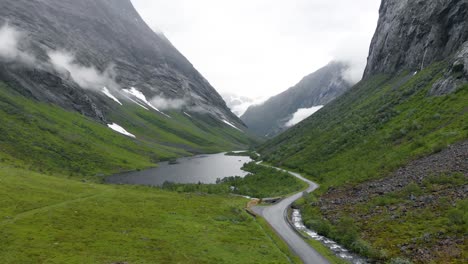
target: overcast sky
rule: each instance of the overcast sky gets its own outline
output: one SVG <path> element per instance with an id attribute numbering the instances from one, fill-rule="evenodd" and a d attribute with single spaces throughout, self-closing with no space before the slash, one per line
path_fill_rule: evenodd
<path id="1" fill-rule="evenodd" d="M 219 92 L 229 92 L 250 97 L 271 96 L 283 91 L 299 82 L 302 78 L 318 69 L 334 59 L 351 60 L 359 71 L 352 72 L 355 79 L 365 64 L 370 42 L 377 23 L 380 0 L 211 0 L 132 0 L 136 8 L 148 24 L 155 30 L 163 32 L 171 41 L 195 66 Z"/>

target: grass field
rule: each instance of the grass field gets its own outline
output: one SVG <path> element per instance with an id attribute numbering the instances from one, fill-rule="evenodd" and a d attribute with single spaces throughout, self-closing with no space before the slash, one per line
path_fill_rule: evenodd
<path id="1" fill-rule="evenodd" d="M 148 187 L 112 186 L 72 180 L 35 173 L 21 169 L 2 166 L 0 170 L 0 249 L 1 263 L 113 263 L 117 262 L 140 263 L 291 263 L 297 263 L 297 259 L 287 250 L 287 246 L 274 234 L 262 220 L 256 220 L 242 210 L 248 200 L 236 197 L 187 193 L 181 194 Z"/>

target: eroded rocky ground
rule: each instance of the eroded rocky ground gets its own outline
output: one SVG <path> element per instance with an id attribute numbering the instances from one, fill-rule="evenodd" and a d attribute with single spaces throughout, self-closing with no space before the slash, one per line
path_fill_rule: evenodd
<path id="1" fill-rule="evenodd" d="M 406 166 L 399 169 L 391 175 L 383 179 L 367 182 L 356 186 L 337 189 L 331 189 L 321 197 L 319 205 L 326 218 L 334 222 L 344 215 L 352 217 L 358 225 L 364 237 L 374 245 L 387 250 L 391 253 L 404 255 L 416 262 L 425 263 L 447 259 L 456 259 L 462 262 L 467 260 L 467 247 L 465 243 L 467 236 L 466 207 L 468 192 L 468 140 L 449 147 L 441 152 L 413 161 Z M 385 238 L 389 241 L 398 241 L 398 244 L 389 244 Z"/>

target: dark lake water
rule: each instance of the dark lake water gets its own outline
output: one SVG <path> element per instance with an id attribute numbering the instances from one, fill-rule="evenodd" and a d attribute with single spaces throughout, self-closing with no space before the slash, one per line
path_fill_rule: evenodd
<path id="1" fill-rule="evenodd" d="M 171 165 L 167 162 L 160 163 L 157 168 L 147 170 L 124 173 L 112 176 L 106 178 L 106 183 L 119 184 L 148 185 L 159 186 L 167 181 L 177 183 L 198 183 L 198 182 L 210 184 L 216 182 L 217 178 L 223 178 L 231 176 L 239 176 L 243 177 L 247 175 L 247 172 L 241 170 L 242 165 L 252 160 L 248 157 L 227 156 L 223 153 L 210 155 L 201 155 L 190 157 L 177 159 L 178 164 Z"/>

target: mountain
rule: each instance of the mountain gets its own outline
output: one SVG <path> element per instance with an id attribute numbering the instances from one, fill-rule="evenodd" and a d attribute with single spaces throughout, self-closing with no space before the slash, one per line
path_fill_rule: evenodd
<path id="1" fill-rule="evenodd" d="M 453 55 L 459 50 L 468 37 L 467 0 L 420 1 L 405 1 L 383 0 L 380 9 L 380 16 L 377 29 L 371 44 L 368 61 L 364 76 L 366 78 L 380 73 L 389 74 L 395 74 L 403 70 L 418 71 L 430 65 L 434 62 L 444 60 Z"/>
<path id="2" fill-rule="evenodd" d="M 169 41 L 164 35 L 154 33 L 141 18 L 129 0 L 37 0 L 0 1 L 0 101 L 2 105 L 0 112 L 3 133 L 0 137 L 1 155 L 13 162 L 33 163 L 36 168 L 56 170 L 72 170 L 79 174 L 111 172 L 145 166 L 152 166 L 156 161 L 193 153 L 212 152 L 243 148 L 252 142 L 242 121 L 229 110 L 221 97 L 209 83 Z M 64 161 L 74 159 L 82 161 L 74 163 Z"/>
<path id="3" fill-rule="evenodd" d="M 295 123 L 291 123 L 295 115 L 300 114 L 297 110 L 304 109 L 309 109 L 327 104 L 345 92 L 352 85 L 342 77 L 345 70 L 349 67 L 344 63 L 338 62 L 331 62 L 331 63 L 315 72 L 305 77 L 295 86 L 278 95 L 271 98 L 262 104 L 249 107 L 247 111 L 241 117 L 250 130 L 260 136 L 272 137 L 282 132 Z"/>
<path id="4" fill-rule="evenodd" d="M 186 99 L 187 109 L 199 107 L 221 118 L 225 118 L 235 123 L 239 121 L 227 108 L 221 97 L 190 63 L 163 35 L 155 34 L 140 17 L 129 0 L 70 1 L 31 1 L 21 0 L 12 2 L 2 1 L 0 15 L 12 26 L 27 35 L 28 47 L 23 47 L 44 67 L 19 70 L 6 68 L 2 69 L 2 79 L 13 83 L 21 93 L 43 101 L 51 102 L 71 109 L 83 111 L 87 115 L 97 119 L 105 120 L 108 106 L 96 103 L 98 97 L 103 97 L 100 86 L 106 85 L 120 99 L 125 99 L 118 89 L 135 87 L 148 98 L 159 96 L 169 99 Z M 70 66 L 56 60 L 63 59 L 58 55 L 71 55 L 72 63 L 87 69 L 94 67 L 98 73 L 105 73 L 111 66 L 110 80 L 93 83 L 92 87 L 80 87 L 87 89 L 97 89 L 97 94 L 77 89 L 76 84 L 82 84 L 75 79 L 90 78 L 71 71 Z M 54 70 L 56 66 L 63 67 L 71 73 L 71 78 L 78 82 L 74 83 L 64 78 L 58 80 Z M 47 84 L 62 81 L 67 85 L 72 86 L 74 95 Z M 30 75 L 30 71 L 35 71 L 34 80 Z M 87 97 L 91 100 L 80 100 L 80 97 Z M 97 108 L 92 107 L 93 102 Z"/>
<path id="5" fill-rule="evenodd" d="M 468 165 L 468 108 L 468 2 L 463 0 L 420 1 L 382 0 L 379 23 L 370 48 L 364 79 L 314 115 L 282 134 L 260 146 L 258 150 L 269 163 L 302 172 L 322 185 L 317 194 L 308 196 L 294 206 L 302 209 L 305 225 L 320 233 L 336 240 L 356 252 L 380 263 L 454 263 L 463 262 L 466 254 L 466 224 L 468 205 L 467 189 Z"/>

